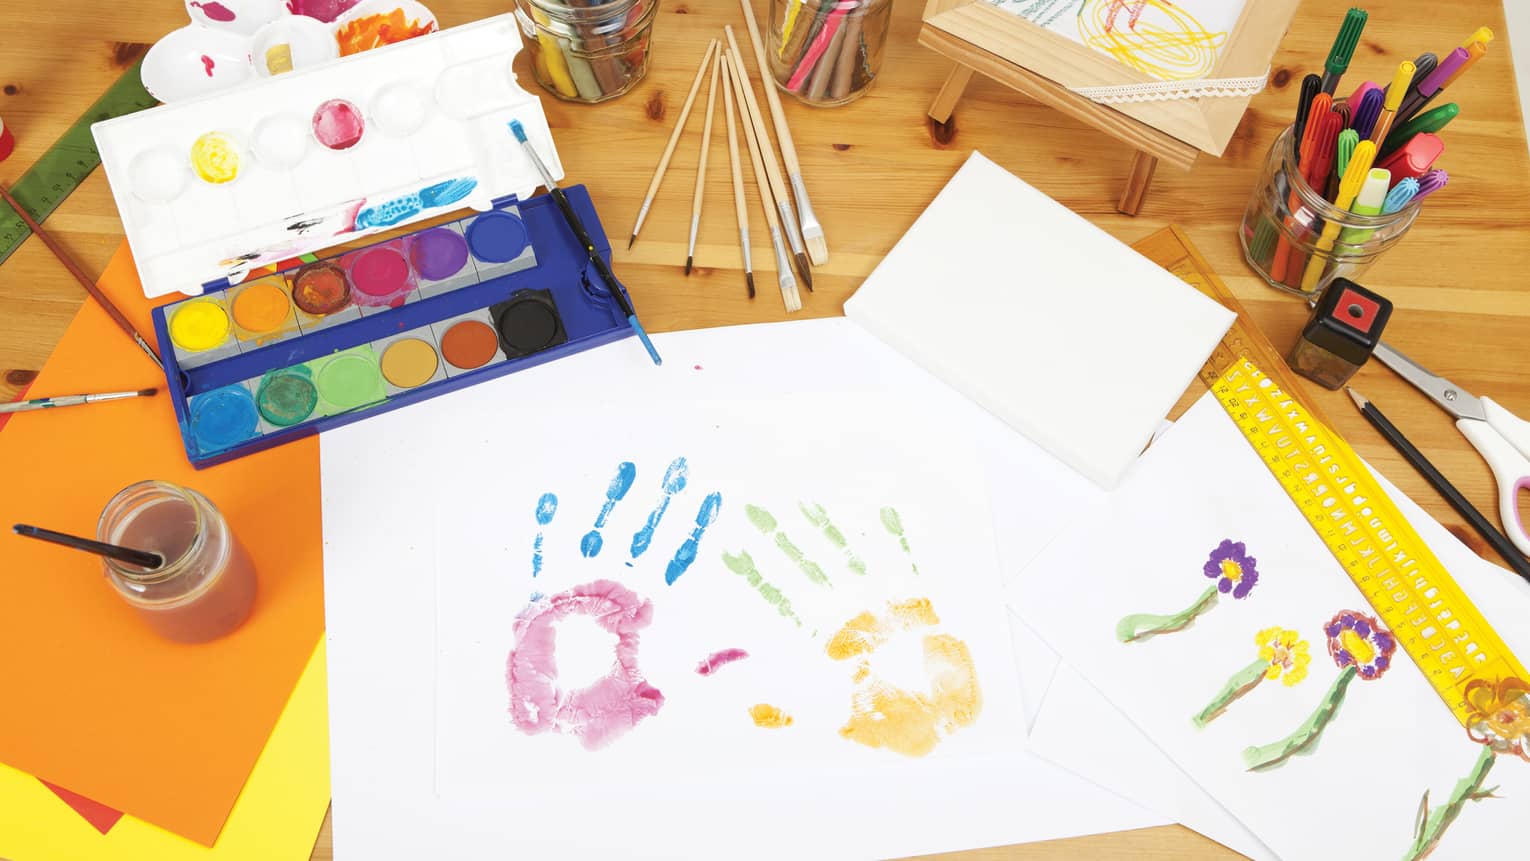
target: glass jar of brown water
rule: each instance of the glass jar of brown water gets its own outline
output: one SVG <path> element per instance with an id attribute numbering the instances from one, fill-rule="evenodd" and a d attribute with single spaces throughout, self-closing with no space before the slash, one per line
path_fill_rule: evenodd
<path id="1" fill-rule="evenodd" d="M 143 481 L 123 489 L 106 506 L 97 525 L 97 540 L 159 554 L 164 562 L 153 570 L 109 558 L 105 559 L 105 575 L 119 595 L 160 635 L 177 642 L 200 643 L 224 636 L 239 627 L 251 613 L 256 593 L 256 581 L 252 563 L 219 511 L 199 492 L 163 481 Z"/>

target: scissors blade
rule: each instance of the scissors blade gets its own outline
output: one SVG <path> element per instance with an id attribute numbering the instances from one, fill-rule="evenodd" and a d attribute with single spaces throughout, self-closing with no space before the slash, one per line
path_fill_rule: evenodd
<path id="1" fill-rule="evenodd" d="M 1478 398 L 1456 386 L 1448 380 L 1428 371 L 1384 342 L 1379 342 L 1373 351 L 1375 356 L 1426 395 L 1446 411 L 1457 418 L 1486 420 L 1486 414 L 1481 402 Z"/>

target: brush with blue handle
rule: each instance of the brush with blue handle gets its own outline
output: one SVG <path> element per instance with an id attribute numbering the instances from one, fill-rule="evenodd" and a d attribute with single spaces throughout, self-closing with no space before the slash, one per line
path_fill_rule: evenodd
<path id="1" fill-rule="evenodd" d="M 510 131 L 523 146 L 540 174 L 549 193 L 555 201 L 574 234 L 586 251 L 589 259 L 597 270 L 627 321 L 656 365 L 663 364 L 661 359 L 609 266 L 600 254 L 561 188 L 558 187 L 550 172 L 529 141 L 523 126 L 518 120 L 512 120 L 509 124 Z"/>

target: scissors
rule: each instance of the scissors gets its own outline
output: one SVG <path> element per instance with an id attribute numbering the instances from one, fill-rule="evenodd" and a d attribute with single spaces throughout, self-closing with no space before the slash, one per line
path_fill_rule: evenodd
<path id="1" fill-rule="evenodd" d="M 1518 496 L 1521 490 L 1530 489 L 1530 423 L 1514 415 L 1488 397 L 1476 397 L 1444 378 L 1433 374 L 1381 341 L 1375 348 L 1374 355 L 1457 419 L 1456 426 L 1485 459 L 1494 475 L 1499 488 L 1500 515 L 1508 538 L 1523 553 L 1530 556 L 1530 537 L 1519 515 Z"/>

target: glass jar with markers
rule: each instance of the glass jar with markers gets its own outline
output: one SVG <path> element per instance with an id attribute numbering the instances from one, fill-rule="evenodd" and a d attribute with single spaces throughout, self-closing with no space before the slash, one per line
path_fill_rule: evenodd
<path id="1" fill-rule="evenodd" d="M 772 73 L 777 85 L 806 104 L 826 107 L 846 104 L 866 94 L 880 72 L 889 26 L 892 6 L 891 0 L 771 0 L 768 55 Z"/>

